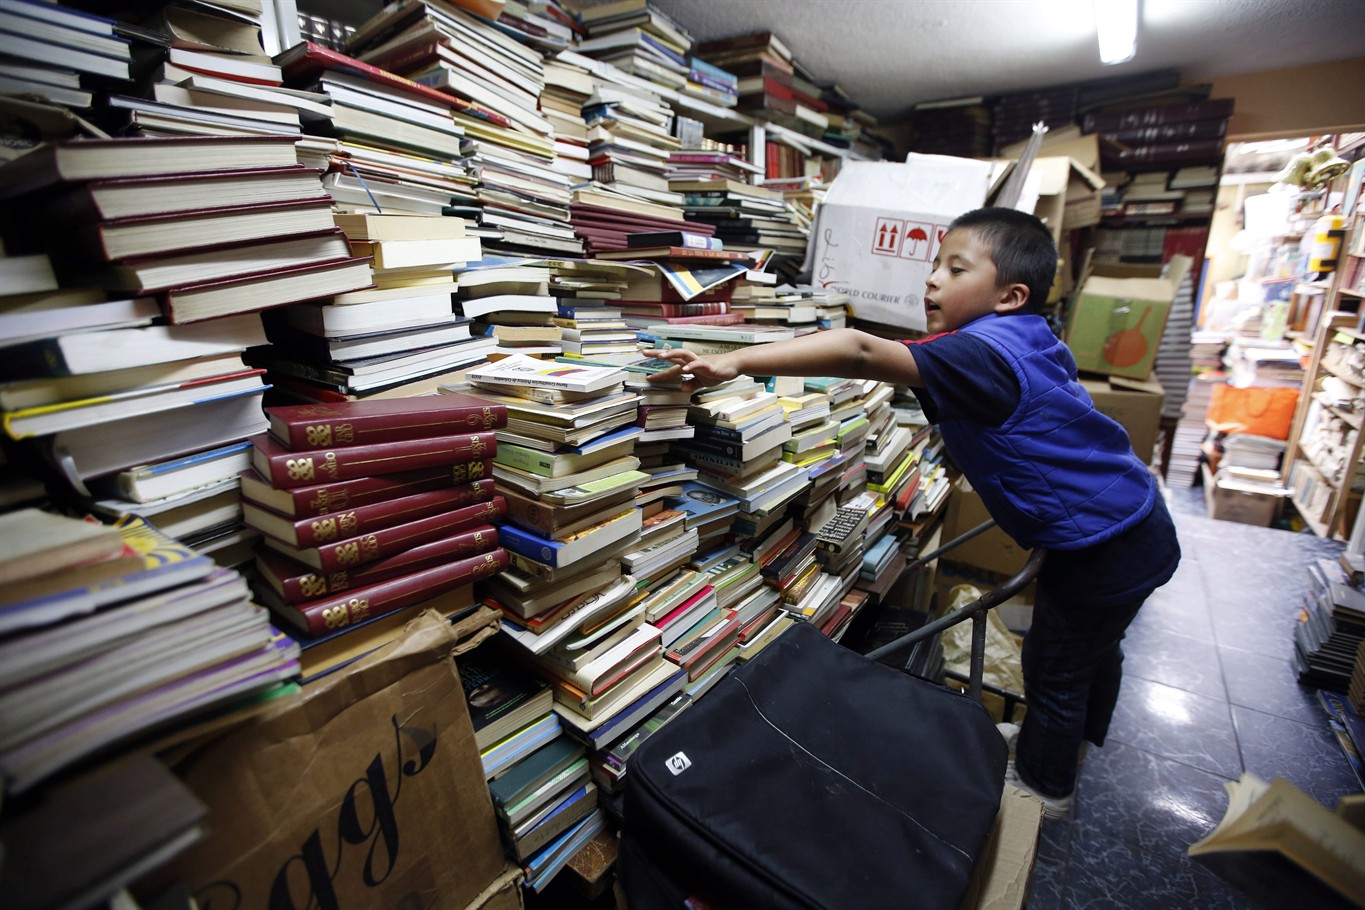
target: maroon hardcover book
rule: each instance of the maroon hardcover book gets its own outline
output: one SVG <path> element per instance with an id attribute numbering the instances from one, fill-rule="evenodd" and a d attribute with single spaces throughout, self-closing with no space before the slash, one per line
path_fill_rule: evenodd
<path id="1" fill-rule="evenodd" d="M 506 426 L 506 406 L 456 394 L 410 398 L 369 400 L 330 404 L 278 406 L 265 409 L 270 421 L 270 433 L 281 444 L 292 450 L 346 447 L 458 434 L 484 432 Z"/>
<path id="2" fill-rule="evenodd" d="M 253 467 L 276 488 L 289 489 L 326 482 L 409 471 L 430 467 L 491 459 L 496 452 L 496 442 L 493 431 L 488 431 L 356 446 L 291 451 L 280 445 L 267 433 L 253 437 Z"/>
<path id="3" fill-rule="evenodd" d="M 296 562 L 271 549 L 263 547 L 257 551 L 255 563 L 260 577 L 284 603 L 295 604 L 330 594 L 337 594 L 398 576 L 443 565 L 453 560 L 471 557 L 494 549 L 498 544 L 498 531 L 493 525 L 481 525 L 466 531 L 403 551 L 390 557 L 350 570 L 344 569 L 329 573 L 318 573 L 304 563 Z"/>
<path id="4" fill-rule="evenodd" d="M 243 519 L 246 524 L 271 537 L 297 548 L 319 547 L 371 534 L 385 528 L 414 521 L 467 505 L 464 491 L 458 487 L 417 493 L 365 506 L 297 520 L 279 515 L 250 502 L 243 502 Z"/>
<path id="5" fill-rule="evenodd" d="M 240 474 L 242 499 L 265 507 L 276 513 L 296 519 L 329 514 L 418 493 L 461 485 L 467 499 L 459 505 L 467 505 L 490 500 L 495 493 L 491 459 L 384 475 L 363 477 L 284 490 L 275 488 L 252 469 Z"/>
<path id="6" fill-rule="evenodd" d="M 722 300 L 693 303 L 679 303 L 632 301 L 616 301 L 623 315 L 656 315 L 664 318 L 724 314 L 729 312 L 730 302 Z"/>
<path id="7" fill-rule="evenodd" d="M 319 598 L 292 605 L 266 600 L 273 614 L 288 622 L 310 637 L 316 637 L 431 598 L 455 588 L 501 572 L 507 565 L 507 555 L 500 547 L 485 553 L 354 589 L 341 594 Z"/>
<path id="8" fill-rule="evenodd" d="M 414 547 L 483 525 L 497 522 L 506 512 L 506 501 L 499 496 L 488 502 L 447 511 L 428 517 L 382 529 L 370 534 L 317 547 L 303 548 L 292 547 L 272 537 L 264 537 L 264 544 L 318 571 L 330 573 L 372 563 Z"/>

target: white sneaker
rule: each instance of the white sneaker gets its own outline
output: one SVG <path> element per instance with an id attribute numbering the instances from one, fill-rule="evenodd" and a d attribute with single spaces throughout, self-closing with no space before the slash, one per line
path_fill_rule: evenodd
<path id="1" fill-rule="evenodd" d="M 1043 813 L 1045 818 L 1054 820 L 1065 818 L 1070 812 L 1074 802 L 1074 794 L 1070 794 L 1064 797 L 1049 797 L 1039 793 L 1021 779 L 1016 770 L 1014 761 L 1012 758 L 1007 765 L 1005 779 L 1006 783 L 1023 790 L 1039 799 L 1043 805 Z"/>

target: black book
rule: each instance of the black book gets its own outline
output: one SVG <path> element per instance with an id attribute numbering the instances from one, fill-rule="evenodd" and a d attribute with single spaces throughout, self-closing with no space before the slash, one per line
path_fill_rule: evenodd
<path id="1" fill-rule="evenodd" d="M 1085 132 L 1096 132 L 1216 119 L 1225 119 L 1232 116 L 1234 108 L 1234 98 L 1221 98 L 1183 104 L 1169 104 L 1147 107 L 1093 112 L 1085 115 L 1082 126 Z"/>
<path id="2" fill-rule="evenodd" d="M 586 750 L 583 744 L 572 737 L 559 736 L 514 765 L 501 776 L 490 782 L 489 789 L 493 802 L 499 813 L 510 825 L 515 826 L 555 796 L 584 781 L 587 776 Z M 550 785 L 560 778 L 564 778 L 562 787 Z"/>
<path id="3" fill-rule="evenodd" d="M 475 735 L 476 744 L 480 750 L 485 749 L 522 727 L 550 712 L 554 695 L 548 684 L 496 648 L 482 647 L 459 656 L 457 664 Z"/>

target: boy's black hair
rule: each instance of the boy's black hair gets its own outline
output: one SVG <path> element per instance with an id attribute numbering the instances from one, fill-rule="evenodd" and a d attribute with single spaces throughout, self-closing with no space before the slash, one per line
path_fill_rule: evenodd
<path id="1" fill-rule="evenodd" d="M 970 211 L 956 218 L 949 226 L 949 230 L 969 230 L 988 248 L 997 269 L 998 286 L 1022 282 L 1028 289 L 1030 295 L 1023 312 L 1039 313 L 1043 310 L 1056 275 L 1058 254 L 1052 235 L 1041 220 L 1031 214 L 1004 207 L 988 207 Z"/>

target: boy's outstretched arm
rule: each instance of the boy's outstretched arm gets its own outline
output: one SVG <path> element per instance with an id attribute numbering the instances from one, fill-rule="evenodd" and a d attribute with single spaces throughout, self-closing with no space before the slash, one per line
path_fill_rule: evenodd
<path id="1" fill-rule="evenodd" d="M 811 334 L 787 341 L 758 344 L 725 354 L 702 357 L 687 349 L 649 350 L 644 354 L 669 360 L 678 365 L 647 377 L 652 382 L 676 382 L 686 373 L 693 377 L 681 383 L 684 390 L 691 391 L 725 382 L 741 374 L 753 376 L 789 375 L 800 376 L 827 376 L 857 379 L 873 379 L 916 387 L 921 385 L 919 371 L 912 355 L 903 344 L 851 329 L 838 329 Z"/>

